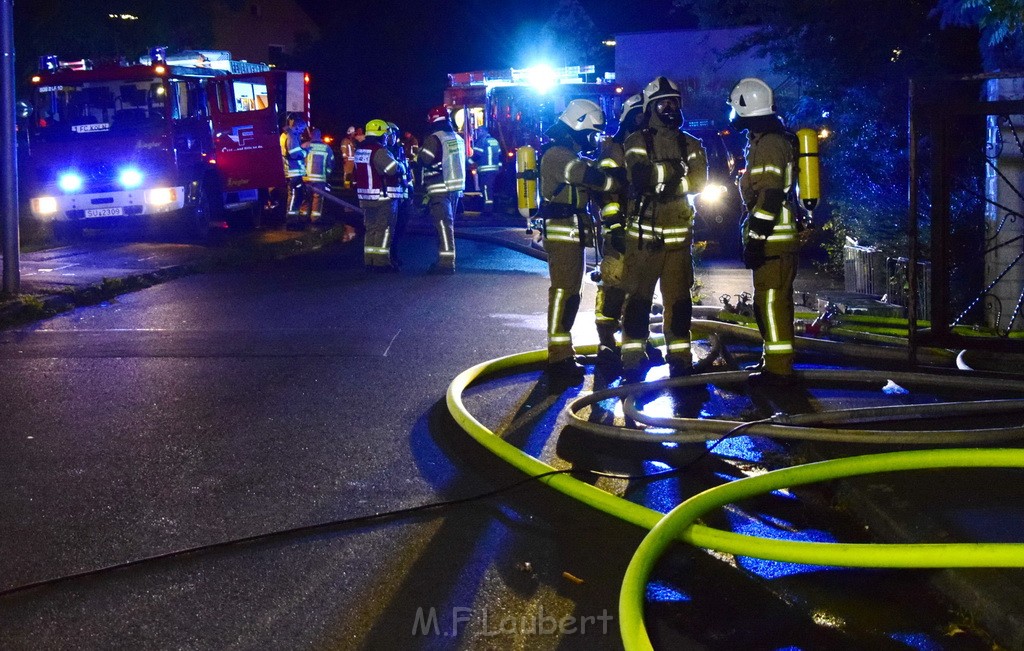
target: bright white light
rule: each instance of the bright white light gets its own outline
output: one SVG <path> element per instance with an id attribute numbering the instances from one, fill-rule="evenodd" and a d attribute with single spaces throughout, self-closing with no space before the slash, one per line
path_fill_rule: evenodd
<path id="1" fill-rule="evenodd" d="M 81 176 L 73 172 L 67 172 L 59 176 L 58 185 L 63 192 L 74 192 L 80 190 L 83 184 L 83 180 Z"/>
<path id="2" fill-rule="evenodd" d="M 728 190 L 727 186 L 716 184 L 708 184 L 700 195 L 703 201 L 711 203 L 718 203 L 727 194 Z"/>
<path id="3" fill-rule="evenodd" d="M 33 198 L 31 201 L 33 211 L 36 215 L 43 216 L 52 215 L 58 211 L 58 205 L 55 197 L 45 197 Z"/>
<path id="4" fill-rule="evenodd" d="M 177 198 L 175 189 L 171 188 L 158 188 L 146 192 L 146 202 L 151 205 L 156 206 L 164 206 L 176 202 Z"/>
<path id="5" fill-rule="evenodd" d="M 525 77 L 528 83 L 541 93 L 545 93 L 551 89 L 558 81 L 558 75 L 548 64 L 541 64 L 528 68 L 525 72 Z"/>
<path id="6" fill-rule="evenodd" d="M 139 170 L 134 168 L 125 168 L 120 171 L 119 177 L 119 181 L 122 186 L 128 189 L 139 187 L 142 184 L 143 176 Z"/>

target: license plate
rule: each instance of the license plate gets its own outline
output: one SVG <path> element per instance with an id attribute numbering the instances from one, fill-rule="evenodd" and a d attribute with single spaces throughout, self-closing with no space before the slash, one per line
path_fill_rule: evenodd
<path id="1" fill-rule="evenodd" d="M 95 217 L 100 217 L 121 216 L 125 213 L 123 207 L 107 207 L 109 208 L 86 209 L 84 212 L 84 217 L 88 218 Z"/>

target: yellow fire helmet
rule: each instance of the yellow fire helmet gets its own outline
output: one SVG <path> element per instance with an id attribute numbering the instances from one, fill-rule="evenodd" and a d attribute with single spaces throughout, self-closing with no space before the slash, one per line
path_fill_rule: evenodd
<path id="1" fill-rule="evenodd" d="M 371 136 L 383 136 L 388 130 L 388 124 L 386 121 L 379 119 L 373 119 L 366 124 L 365 131 L 366 135 Z"/>

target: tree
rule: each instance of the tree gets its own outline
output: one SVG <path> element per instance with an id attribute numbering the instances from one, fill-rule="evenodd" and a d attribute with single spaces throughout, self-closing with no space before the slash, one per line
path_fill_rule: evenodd
<path id="1" fill-rule="evenodd" d="M 980 47 L 986 70 L 993 70 L 1006 67 L 1018 67 L 1024 64 L 1024 0 L 940 0 L 936 12 L 941 18 L 942 26 L 954 26 L 975 27 L 979 29 L 981 34 Z"/>
<path id="2" fill-rule="evenodd" d="M 538 45 L 542 53 L 551 61 L 559 65 L 584 65 L 593 64 L 602 54 L 601 39 L 595 24 L 579 0 L 561 0 L 553 13 L 540 31 L 538 39 Z"/>
<path id="3" fill-rule="evenodd" d="M 676 4 L 699 18 L 702 27 L 751 26 L 758 28 L 738 48 L 750 48 L 768 58 L 774 68 L 788 79 L 782 86 L 796 90 L 797 101 L 779 104 L 788 125 L 826 127 L 834 134 L 822 143 L 823 185 L 826 192 L 824 210 L 834 237 L 828 244 L 832 262 L 841 268 L 842 245 L 846 235 L 903 256 L 906 251 L 905 227 L 907 220 L 907 81 L 910 77 L 952 72 L 969 72 L 977 70 L 976 36 L 962 29 L 940 30 L 931 2 L 920 0 L 866 0 L 857 3 L 840 0 L 677 0 Z"/>

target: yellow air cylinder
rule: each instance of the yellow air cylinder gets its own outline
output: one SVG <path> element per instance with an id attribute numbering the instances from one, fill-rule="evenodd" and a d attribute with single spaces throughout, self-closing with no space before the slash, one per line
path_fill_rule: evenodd
<path id="1" fill-rule="evenodd" d="M 799 170 L 798 179 L 799 197 L 804 208 L 810 212 L 816 208 L 820 197 L 818 135 L 815 130 L 809 128 L 799 129 L 796 134 L 798 141 L 798 164 Z"/>
<path id="2" fill-rule="evenodd" d="M 518 148 L 516 152 L 516 182 L 518 211 L 524 218 L 528 219 L 536 215 L 539 203 L 537 162 L 536 151 L 532 146 L 525 145 Z"/>

